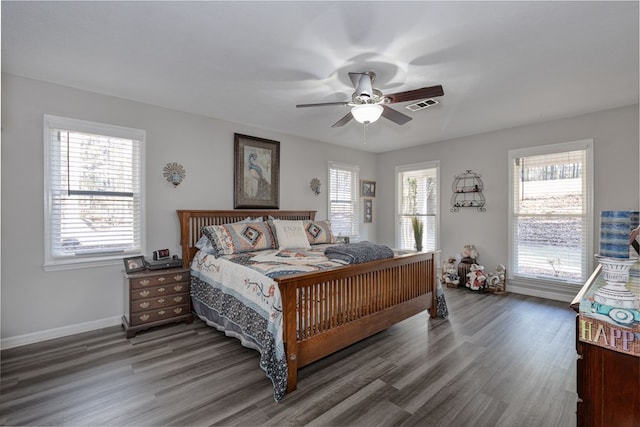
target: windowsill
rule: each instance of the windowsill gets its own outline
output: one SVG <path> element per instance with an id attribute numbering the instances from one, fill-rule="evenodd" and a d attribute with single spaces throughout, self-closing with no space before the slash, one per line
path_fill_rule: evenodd
<path id="1" fill-rule="evenodd" d="M 541 288 L 559 288 L 574 289 L 578 289 L 582 287 L 584 283 L 578 282 L 572 282 L 564 280 L 556 280 L 540 278 L 533 277 L 519 276 L 509 278 L 509 282 L 518 283 L 524 285 L 530 284 Z"/>
<path id="2" fill-rule="evenodd" d="M 44 270 L 48 272 L 53 271 L 73 270 L 89 268 L 94 268 L 121 265 L 124 269 L 123 257 L 117 257 L 119 258 L 99 259 L 93 259 L 89 260 L 85 259 L 79 260 L 54 262 L 46 263 L 42 266 Z M 134 254 L 127 256 L 136 256 Z"/>
<path id="3" fill-rule="evenodd" d="M 512 291 L 518 293 L 555 300 L 560 301 L 570 302 L 580 290 L 582 286 L 580 283 L 570 282 L 563 282 L 557 281 L 523 277 L 518 277 L 514 278 L 508 278 L 507 283 L 507 289 Z"/>

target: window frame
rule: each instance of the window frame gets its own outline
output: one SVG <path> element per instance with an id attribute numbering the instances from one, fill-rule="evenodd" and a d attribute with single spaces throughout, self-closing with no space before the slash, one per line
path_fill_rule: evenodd
<path id="1" fill-rule="evenodd" d="M 592 251 L 594 235 L 593 204 L 594 193 L 593 182 L 594 173 L 593 152 L 593 139 L 582 140 L 509 150 L 508 155 L 508 236 L 507 270 L 508 278 L 514 285 L 540 288 L 552 292 L 563 290 L 573 292 L 584 284 L 592 271 L 593 267 Z M 584 204 L 586 211 L 584 215 L 586 229 L 584 255 L 581 262 L 582 266 L 582 278 L 575 281 L 564 279 L 555 279 L 551 277 L 535 277 L 516 274 L 515 261 L 514 222 L 518 216 L 514 213 L 515 194 L 514 163 L 516 158 L 558 154 L 571 151 L 585 151 L 584 173 L 585 177 L 585 194 L 583 195 L 586 200 Z"/>
<path id="2" fill-rule="evenodd" d="M 431 169 L 435 169 L 436 179 L 436 211 L 435 215 L 426 214 L 421 216 L 435 216 L 435 226 L 434 249 L 424 248 L 422 250 L 437 250 L 440 245 L 440 229 L 441 207 L 441 192 L 440 169 L 440 160 L 423 162 L 405 165 L 400 165 L 395 167 L 395 185 L 396 197 L 395 220 L 395 243 L 397 248 L 402 248 L 401 234 L 401 230 L 403 194 L 403 183 L 400 178 L 400 174 L 408 172 Z"/>
<path id="3" fill-rule="evenodd" d="M 145 254 L 146 249 L 146 212 L 145 189 L 145 161 L 146 131 L 138 129 L 63 117 L 45 114 L 43 118 L 44 164 L 44 259 L 43 270 L 51 271 L 97 267 L 122 264 L 122 257 Z M 75 132 L 95 134 L 138 141 L 140 150 L 139 162 L 137 166 L 140 191 L 139 198 L 140 202 L 139 215 L 140 251 L 125 251 L 114 254 L 87 254 L 74 257 L 57 257 L 53 255 L 52 241 L 54 226 L 52 217 L 53 209 L 53 190 L 50 177 L 53 172 L 51 163 L 54 152 L 51 139 L 52 129 L 62 129 Z"/>
<path id="4" fill-rule="evenodd" d="M 347 171 L 352 174 L 352 180 L 353 190 L 351 194 L 353 198 L 352 202 L 353 208 L 353 216 L 351 226 L 355 233 L 347 235 L 335 233 L 336 237 L 341 236 L 348 237 L 354 241 L 359 239 L 360 235 L 360 211 L 359 207 L 360 203 L 359 186 L 360 184 L 359 169 L 358 165 L 342 163 L 333 161 L 328 161 L 328 175 L 327 180 L 328 184 L 327 199 L 327 218 L 332 224 L 332 229 L 334 221 L 332 215 L 332 209 L 331 188 L 332 184 L 331 171 L 336 170 Z"/>

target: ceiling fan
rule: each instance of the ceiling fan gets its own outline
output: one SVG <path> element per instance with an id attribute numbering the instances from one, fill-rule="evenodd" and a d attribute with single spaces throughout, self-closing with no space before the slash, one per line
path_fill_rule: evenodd
<path id="1" fill-rule="evenodd" d="M 345 125 L 353 118 L 358 122 L 367 124 L 374 122 L 381 116 L 399 125 L 403 125 L 413 118 L 387 106 L 386 104 L 398 103 L 434 97 L 443 96 L 444 92 L 441 85 L 426 87 L 387 95 L 383 95 L 381 91 L 373 87 L 376 75 L 372 70 L 359 73 L 349 72 L 349 76 L 355 89 L 351 101 L 322 103 L 300 104 L 296 105 L 297 108 L 324 106 L 351 106 L 351 111 L 331 126 L 338 127 Z"/>

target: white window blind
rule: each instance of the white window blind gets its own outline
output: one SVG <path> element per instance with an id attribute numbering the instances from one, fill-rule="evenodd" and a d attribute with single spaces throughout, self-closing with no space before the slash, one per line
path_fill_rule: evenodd
<path id="1" fill-rule="evenodd" d="M 537 279 L 554 282 L 584 283 L 590 271 L 592 232 L 592 166 L 590 141 L 582 141 L 510 152 L 511 194 L 510 266 L 513 276 L 533 280 Z"/>
<path id="2" fill-rule="evenodd" d="M 359 172 L 358 166 L 329 162 L 329 213 L 328 217 L 331 222 L 333 232 L 336 236 L 340 235 L 344 236 L 359 237 L 359 223 L 358 194 Z"/>
<path id="3" fill-rule="evenodd" d="M 142 166 L 144 131 L 49 116 L 45 116 L 45 152 L 47 156 L 45 219 L 46 242 L 45 265 L 76 264 L 88 261 L 119 259 L 128 254 L 139 254 L 143 252 L 143 231 Z"/>
<path id="4" fill-rule="evenodd" d="M 439 198 L 438 193 L 438 162 L 431 162 L 422 164 L 396 167 L 396 177 L 398 186 L 397 239 L 399 249 L 415 249 L 416 245 L 412 223 L 412 218 L 416 217 L 423 225 L 422 248 L 428 251 L 438 249 Z"/>

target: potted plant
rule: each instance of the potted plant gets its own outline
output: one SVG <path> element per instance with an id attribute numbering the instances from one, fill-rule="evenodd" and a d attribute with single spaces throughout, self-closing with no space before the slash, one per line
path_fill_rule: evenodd
<path id="1" fill-rule="evenodd" d="M 415 242 L 417 252 L 418 251 L 422 251 L 423 246 L 422 245 L 423 237 L 424 223 L 420 221 L 417 216 L 413 216 L 411 219 Z"/>
<path id="2" fill-rule="evenodd" d="M 423 248 L 422 244 L 423 240 L 424 223 L 421 221 L 417 215 L 417 191 L 418 193 L 417 178 L 407 178 L 408 194 L 409 204 L 410 204 L 413 216 L 411 218 L 411 222 L 413 230 L 415 242 L 415 247 L 417 251 L 421 251 Z"/>

